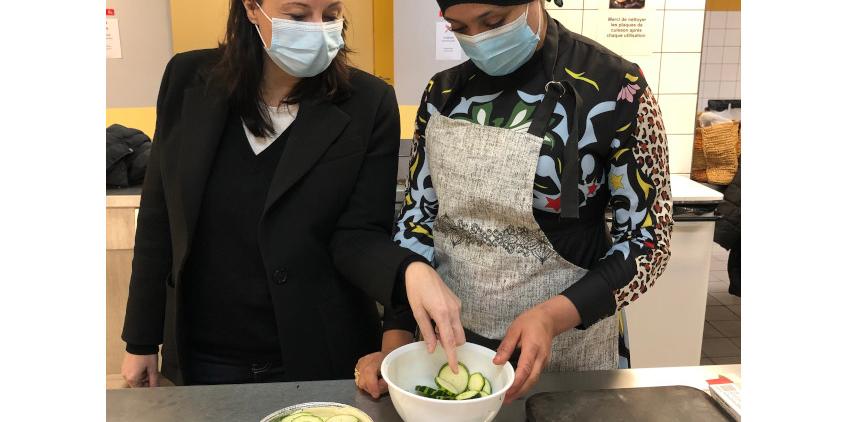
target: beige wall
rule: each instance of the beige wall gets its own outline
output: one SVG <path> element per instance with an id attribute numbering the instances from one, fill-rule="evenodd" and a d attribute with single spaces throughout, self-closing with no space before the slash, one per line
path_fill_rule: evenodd
<path id="1" fill-rule="evenodd" d="M 123 57 L 119 59 L 106 59 L 107 75 L 107 108 L 147 107 L 155 105 L 159 86 L 165 66 L 172 55 L 171 45 L 170 10 L 167 0 L 107 0 L 106 7 L 114 9 L 119 22 L 122 53 Z"/>

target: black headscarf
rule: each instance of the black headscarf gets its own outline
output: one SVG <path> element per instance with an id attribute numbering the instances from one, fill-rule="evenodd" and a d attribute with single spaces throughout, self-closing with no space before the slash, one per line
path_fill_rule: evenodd
<path id="1" fill-rule="evenodd" d="M 535 0 L 437 0 L 438 3 L 442 12 L 451 6 L 459 4 L 470 3 L 479 3 L 496 5 L 501 6 L 510 6 L 530 3 Z M 563 4 L 562 0 L 546 0 L 549 1 L 554 1 L 560 8 Z"/>

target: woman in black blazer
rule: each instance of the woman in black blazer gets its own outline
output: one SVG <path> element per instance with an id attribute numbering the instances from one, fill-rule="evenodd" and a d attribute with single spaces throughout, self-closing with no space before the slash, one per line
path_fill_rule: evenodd
<path id="1" fill-rule="evenodd" d="M 162 344 L 162 374 L 179 385 L 352 378 L 357 358 L 372 352 L 408 342 L 414 325 L 400 276 L 379 269 L 399 267 L 412 256 L 390 241 L 399 143 L 399 117 L 394 91 L 379 79 L 348 66 L 342 40 L 341 2 L 273 0 L 256 1 L 232 0 L 225 41 L 218 49 L 177 54 L 167 65 L 159 93 L 155 136 L 143 190 L 123 337 L 128 347 L 122 373 L 131 386 L 158 386 L 158 346 Z M 310 51 L 286 49 L 293 39 L 314 47 Z M 374 299 L 387 307 L 382 328 Z M 396 263 L 373 268 L 368 264 L 375 259 Z"/>

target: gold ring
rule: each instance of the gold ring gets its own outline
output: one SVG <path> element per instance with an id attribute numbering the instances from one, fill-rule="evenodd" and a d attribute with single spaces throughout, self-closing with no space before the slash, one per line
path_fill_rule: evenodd
<path id="1" fill-rule="evenodd" d="M 360 373 L 358 369 L 359 368 L 354 368 L 354 381 L 357 386 L 359 385 L 359 379 Z"/>

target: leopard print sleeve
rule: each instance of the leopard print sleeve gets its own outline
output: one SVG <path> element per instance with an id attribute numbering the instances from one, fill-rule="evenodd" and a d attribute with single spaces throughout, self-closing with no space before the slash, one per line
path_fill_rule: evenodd
<path id="1" fill-rule="evenodd" d="M 584 329 L 611 315 L 639 298 L 652 286 L 663 271 L 670 255 L 670 237 L 673 223 L 667 145 L 662 116 L 657 102 L 637 65 L 633 65 L 624 75 L 615 108 L 616 114 L 613 137 L 603 170 L 605 187 L 609 194 L 609 205 L 613 213 L 611 228 L 612 245 L 601 259 L 593 265 L 585 276 L 561 293 L 572 301 L 580 315 L 581 323 L 577 328 Z"/>
<path id="2" fill-rule="evenodd" d="M 638 100 L 638 109 L 634 121 L 630 122 L 633 128 L 624 140 L 613 142 L 611 156 L 607 168 L 607 183 L 611 196 L 610 204 L 613 211 L 613 221 L 611 231 L 613 244 L 607 254 L 600 262 L 599 266 L 619 267 L 620 271 L 604 274 L 613 290 L 616 308 L 621 309 L 636 300 L 652 287 L 665 268 L 670 256 L 670 242 L 673 223 L 669 165 L 667 142 L 660 108 L 649 87 L 645 86 Z"/>

